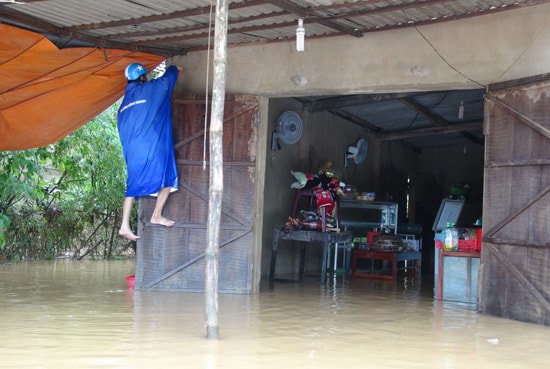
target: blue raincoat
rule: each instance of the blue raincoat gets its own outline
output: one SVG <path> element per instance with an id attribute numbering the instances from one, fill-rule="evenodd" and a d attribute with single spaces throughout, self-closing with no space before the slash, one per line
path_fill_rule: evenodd
<path id="1" fill-rule="evenodd" d="M 133 82 L 128 83 L 123 100 L 118 112 L 118 131 L 123 150 L 123 154 L 127 167 L 126 196 L 136 197 L 148 195 L 155 195 L 161 188 L 170 187 L 175 191 L 178 187 L 178 181 L 172 132 L 171 101 L 171 95 L 178 76 L 178 68 L 171 65 L 165 72 L 163 76 L 145 83 Z"/>

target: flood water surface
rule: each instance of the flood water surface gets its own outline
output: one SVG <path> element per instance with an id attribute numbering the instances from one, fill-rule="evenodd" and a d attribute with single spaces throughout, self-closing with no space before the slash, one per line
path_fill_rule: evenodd
<path id="1" fill-rule="evenodd" d="M 206 340 L 204 297 L 202 293 L 135 291 L 127 288 L 124 277 L 134 272 L 134 261 L 92 262 L 54 261 L 0 264 L 0 368 L 121 368 L 150 369 L 187 368 L 199 369 L 228 368 L 234 369 L 263 368 L 442 368 L 446 369 L 547 368 L 550 361 L 550 328 L 478 314 L 473 305 L 433 301 L 432 286 L 412 280 L 393 283 L 361 279 L 345 281 L 338 277 L 321 286 L 316 277 L 297 283 L 282 282 L 266 283 L 257 295 L 219 294 L 220 340 Z"/>

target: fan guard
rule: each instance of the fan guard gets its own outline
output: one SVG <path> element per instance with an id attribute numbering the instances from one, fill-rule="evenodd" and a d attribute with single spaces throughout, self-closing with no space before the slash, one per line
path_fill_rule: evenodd
<path id="1" fill-rule="evenodd" d="M 285 144 L 294 144 L 299 141 L 303 132 L 303 125 L 302 120 L 299 114 L 293 111 L 286 111 L 280 115 L 277 125 L 276 132 L 279 139 Z"/>
<path id="2" fill-rule="evenodd" d="M 367 141 L 363 138 L 362 138 L 360 139 L 359 139 L 355 147 L 351 146 L 348 149 L 349 152 L 352 152 L 354 161 L 357 165 L 363 162 L 366 158 L 367 151 L 368 147 Z"/>
<path id="3" fill-rule="evenodd" d="M 367 153 L 368 149 L 368 145 L 367 141 L 363 138 L 358 140 L 355 146 L 349 146 L 345 155 L 345 167 L 347 168 L 348 163 L 348 159 L 354 159 L 355 164 L 359 164 L 363 162 L 366 158 Z"/>

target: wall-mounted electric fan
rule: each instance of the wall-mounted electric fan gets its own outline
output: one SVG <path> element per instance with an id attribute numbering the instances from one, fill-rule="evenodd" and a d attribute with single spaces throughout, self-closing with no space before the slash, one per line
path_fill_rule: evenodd
<path id="1" fill-rule="evenodd" d="M 358 140 L 355 146 L 349 146 L 347 151 L 345 154 L 345 158 L 344 167 L 347 168 L 349 160 L 352 158 L 355 164 L 359 164 L 363 162 L 366 158 L 368 147 L 367 141 L 363 138 Z"/>
<path id="2" fill-rule="evenodd" d="M 303 125 L 302 120 L 299 114 L 293 111 L 286 111 L 279 116 L 276 128 L 272 135 L 272 150 L 280 149 L 279 140 L 283 143 L 288 145 L 290 144 L 294 144 L 299 141 L 303 132 Z"/>

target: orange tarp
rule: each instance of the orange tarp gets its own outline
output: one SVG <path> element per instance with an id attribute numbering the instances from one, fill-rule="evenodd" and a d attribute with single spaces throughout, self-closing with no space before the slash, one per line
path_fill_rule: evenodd
<path id="1" fill-rule="evenodd" d="M 55 142 L 74 131 L 94 118 L 123 95 L 125 85 L 124 70 L 127 65 L 133 62 L 140 62 L 150 70 L 159 64 L 164 57 L 145 53 L 120 50 L 91 48 L 86 47 L 59 49 L 44 36 L 4 24 L 0 25 L 0 150 L 19 150 L 43 146 Z"/>

